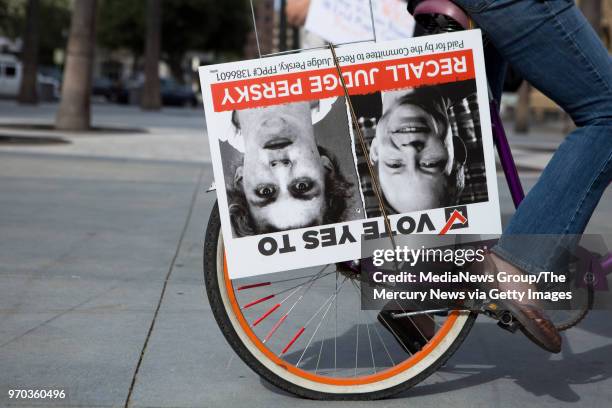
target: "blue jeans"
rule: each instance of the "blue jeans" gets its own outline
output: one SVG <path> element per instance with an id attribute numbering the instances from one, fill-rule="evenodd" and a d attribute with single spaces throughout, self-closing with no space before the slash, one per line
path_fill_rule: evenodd
<path id="1" fill-rule="evenodd" d="M 612 178 L 612 59 L 596 34 L 572 0 L 452 0 L 467 11 L 490 40 L 496 50 L 488 50 L 487 72 L 493 93 L 499 99 L 506 65 L 501 60 L 507 61 L 530 83 L 558 104 L 571 116 L 577 127 L 562 143 L 536 183 L 517 210 L 493 251 L 503 258 L 530 273 L 546 270 L 554 270 L 558 254 L 554 249 L 567 235 L 583 233 L 592 214 Z M 528 236 L 522 234 L 555 234 L 556 238 Z"/>

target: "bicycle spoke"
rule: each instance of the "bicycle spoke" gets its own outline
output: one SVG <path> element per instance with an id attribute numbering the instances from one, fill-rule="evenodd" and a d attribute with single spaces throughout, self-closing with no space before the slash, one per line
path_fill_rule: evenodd
<path id="1" fill-rule="evenodd" d="M 407 316 L 413 325 L 417 330 L 426 343 L 429 342 L 429 339 L 424 335 L 419 327 L 410 316 Z M 403 313 L 406 313 L 406 311 L 397 300 L 393 301 L 399 306 Z"/>
<path id="2" fill-rule="evenodd" d="M 430 318 L 433 322 L 435 327 L 436 327 L 436 332 L 438 327 L 442 327 L 441 326 L 438 322 L 437 323 L 432 314 L 426 313 L 425 315 Z"/>
<path id="3" fill-rule="evenodd" d="M 359 328 L 360 324 L 358 322 L 357 326 L 356 335 L 356 340 L 355 359 L 355 369 L 354 374 L 355 378 L 357 376 L 358 358 L 359 340 Z"/>
<path id="4" fill-rule="evenodd" d="M 321 279 L 335 272 L 330 272 L 325 274 L 321 274 L 324 270 L 328 268 L 330 265 L 328 264 L 320 271 L 317 274 L 309 275 L 308 276 L 310 279 L 297 285 L 291 287 L 278 292 L 277 294 L 281 294 L 293 289 L 297 287 L 300 287 L 309 283 L 312 281 Z M 293 279 L 288 279 L 276 281 L 277 282 L 286 282 L 296 280 L 302 278 L 291 278 Z"/>
<path id="5" fill-rule="evenodd" d="M 275 305 L 266 312 L 255 321 L 252 325 L 252 327 L 254 327 L 262 321 L 269 316 L 291 297 L 302 287 L 300 285 L 280 302 Z"/>
<path id="6" fill-rule="evenodd" d="M 337 373 L 337 319 L 338 315 L 337 296 L 334 301 L 335 307 L 335 315 L 334 336 L 334 373 Z M 338 272 L 336 269 L 335 289 L 337 292 L 338 288 Z"/>
<path id="7" fill-rule="evenodd" d="M 279 356 L 283 356 L 289 349 L 297 340 L 303 333 L 305 331 L 305 327 L 301 327 L 290 341 L 281 352 Z"/>
<path id="8" fill-rule="evenodd" d="M 309 324 L 328 303 L 331 305 L 334 298 L 336 297 L 342 286 L 342 283 L 341 285 L 338 289 L 338 291 L 330 296 L 319 308 L 309 319 L 305 325 L 306 326 L 310 325 Z"/>
<path id="9" fill-rule="evenodd" d="M 298 367 L 302 359 L 306 353 L 311 343 L 318 331 L 321 325 L 325 319 L 333 303 L 333 300 L 331 303 L 330 301 L 321 319 L 318 324 L 309 340 L 298 361 L 295 366 Z"/>
<path id="10" fill-rule="evenodd" d="M 328 306 L 320 321 L 316 328 L 300 358 L 296 364 L 297 367 L 307 350 L 312 340 L 316 334 L 319 328 L 331 306 L 334 300 L 337 296 L 342 287 L 342 285 L 346 279 L 345 279 L 335 293 L 330 296 L 319 308 L 310 318 L 304 325 L 302 328 L 305 329 L 320 312 L 326 305 Z"/>
<path id="11" fill-rule="evenodd" d="M 278 303 L 275 305 L 267 311 L 261 316 L 253 322 L 252 327 L 254 327 L 256 326 L 269 316 L 275 311 L 279 308 L 280 308 L 281 304 L 279 303 Z"/>
<path id="12" fill-rule="evenodd" d="M 372 365 L 375 373 L 377 372 L 376 367 L 371 339 L 369 328 L 369 325 L 366 320 L 364 323 L 366 325 L 366 329 L 369 342 L 370 350 L 372 361 Z M 361 293 L 361 291 L 356 282 L 355 282 L 351 280 L 351 283 L 358 293 L 360 299 Z M 361 320 L 363 321 L 363 314 Z"/>
<path id="13" fill-rule="evenodd" d="M 247 309 L 258 304 L 266 301 L 276 297 L 281 294 L 285 293 L 294 289 L 303 287 L 305 285 L 315 281 L 329 275 L 333 273 L 333 272 L 321 275 L 321 273 L 330 265 L 326 265 L 318 274 L 312 275 L 313 277 L 309 280 L 300 284 L 280 291 L 255 300 L 246 304 L 240 308 L 243 309 Z"/>
<path id="14" fill-rule="evenodd" d="M 375 325 L 373 325 L 373 327 L 377 336 L 383 347 L 388 357 L 391 362 L 392 367 L 393 365 L 394 367 L 395 363 L 383 339 Z"/>
<path id="15" fill-rule="evenodd" d="M 380 315 L 381 318 L 385 323 L 387 327 L 391 332 L 396 339 L 398 340 L 405 350 L 409 350 L 399 336 L 386 320 L 383 315 Z M 361 295 L 360 289 L 355 286 L 357 285 L 354 285 L 355 290 Z M 408 351 L 408 354 L 412 355 L 413 354 Z"/>
<path id="16" fill-rule="evenodd" d="M 260 287 L 267 286 L 271 285 L 271 282 L 259 282 L 261 283 L 249 284 L 241 286 L 236 289 L 238 291 L 240 291 L 248 289 Z"/>
<path id="17" fill-rule="evenodd" d="M 273 294 L 258 299 L 248 303 L 241 308 L 243 309 L 247 309 L 258 304 L 266 301 L 275 297 L 275 295 Z"/>
<path id="18" fill-rule="evenodd" d="M 382 314 L 380 317 L 386 325 L 386 327 L 392 334 L 396 339 L 402 346 L 405 351 L 410 355 L 412 356 L 413 355 L 409 350 L 401 338 L 396 332 L 390 325 Z"/>
<path id="19" fill-rule="evenodd" d="M 262 342 L 263 343 L 265 344 L 272 336 L 281 325 L 286 319 L 288 314 L 284 314 L 274 325 L 268 333 Z"/>
<path id="20" fill-rule="evenodd" d="M 264 337 L 263 343 L 265 344 L 282 324 L 286 319 L 291 312 L 296 306 L 302 300 L 304 296 L 310 289 L 316 280 L 316 277 L 310 280 L 302 285 L 309 283 L 305 290 L 290 308 L 279 320 L 272 328 L 265 338 Z M 294 337 L 290 343 L 289 346 L 293 344 L 301 334 L 299 331 Z M 318 276 L 326 270 L 329 265 L 325 265 L 319 272 L 316 276 Z"/>
<path id="21" fill-rule="evenodd" d="M 417 330 L 421 336 L 425 341 L 426 343 L 429 342 L 429 339 L 424 335 L 419 327 L 411 317 L 412 316 L 408 316 L 408 317 L 412 324 Z"/>
<path id="22" fill-rule="evenodd" d="M 370 350 L 374 372 L 375 373 L 377 372 L 373 349 L 372 344 L 369 327 L 369 325 L 367 322 L 366 325 L 367 334 L 369 342 Z"/>
<path id="23" fill-rule="evenodd" d="M 325 342 L 326 339 L 322 337 L 316 364 L 315 369 L 315 374 L 317 374 L 324 346 Z M 327 327 L 329 326 L 330 319 L 328 319 L 326 328 Z M 335 298 L 334 301 L 335 303 Z"/>
<path id="24" fill-rule="evenodd" d="M 316 274 L 310 274 L 312 275 L 307 275 L 294 278 L 290 278 L 272 281 L 263 282 L 252 284 L 248 284 L 241 286 L 235 289 L 238 291 L 265 286 L 292 281 L 303 279 L 306 279 L 318 275 Z"/>

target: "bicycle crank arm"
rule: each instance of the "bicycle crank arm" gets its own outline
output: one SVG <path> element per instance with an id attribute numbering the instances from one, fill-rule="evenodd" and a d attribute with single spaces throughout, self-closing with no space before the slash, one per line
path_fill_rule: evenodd
<path id="1" fill-rule="evenodd" d="M 391 313 L 391 317 L 394 319 L 399 319 L 404 317 L 408 317 L 417 315 L 428 314 L 446 313 L 450 310 L 448 309 L 433 309 L 429 310 L 424 310 L 407 312 L 399 313 Z"/>
<path id="2" fill-rule="evenodd" d="M 486 302 L 483 306 L 480 312 L 498 321 L 497 325 L 501 328 L 510 332 L 514 333 L 522 326 L 513 316 L 509 311 L 505 310 L 500 310 L 497 308 L 497 304 L 490 302 Z"/>

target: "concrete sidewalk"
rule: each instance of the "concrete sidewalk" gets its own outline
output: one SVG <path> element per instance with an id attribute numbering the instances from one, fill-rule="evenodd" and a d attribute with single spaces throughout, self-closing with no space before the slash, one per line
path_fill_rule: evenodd
<path id="1" fill-rule="evenodd" d="M 187 218 L 194 204 L 193 198 L 205 178 L 210 180 L 210 173 L 201 166 L 142 162 L 129 162 L 107 159 L 82 159 L 2 154 L 0 158 L 0 322 L 0 406 L 8 406 L 7 393 L 8 388 L 49 389 L 65 389 L 69 400 L 52 402 L 58 406 L 120 406 L 124 404 L 165 279 L 171 269 Z M 201 295 L 197 305 L 203 305 L 205 300 Z M 201 294 L 201 284 L 194 287 Z"/>
<path id="2" fill-rule="evenodd" d="M 61 143 L 0 144 L 0 151 L 23 152 L 49 155 L 128 159 L 158 160 L 197 163 L 210 161 L 209 145 L 205 135 L 205 120 L 202 107 L 194 108 L 166 108 L 159 112 L 145 112 L 135 106 L 120 106 L 102 103 L 92 104 L 92 126 L 102 129 L 92 132 L 75 132 L 57 131 L 50 129 L 27 129 L 8 127 L 7 124 L 53 125 L 58 104 L 52 103 L 35 106 L 21 106 L 11 101 L 0 100 L 0 136 L 7 135 L 25 139 L 35 137 L 45 137 Z"/>
<path id="3" fill-rule="evenodd" d="M 72 140 L 93 137 L 89 150 L 57 152 L 52 145 L 40 148 L 0 146 L 0 407 L 123 407 L 129 399 L 130 407 L 313 407 L 313 402 L 296 399 L 261 381 L 230 349 L 213 319 L 203 287 L 202 262 L 203 230 L 216 195 L 203 192 L 213 179 L 209 162 L 191 150 L 207 151 L 200 111 L 166 111 L 162 112 L 165 126 L 156 126 L 160 133 L 114 136 L 136 140 L 130 150 L 113 153 L 103 148 L 108 140 L 101 136 L 67 135 Z M 465 343 L 444 369 L 406 394 L 390 400 L 365 403 L 328 403 L 332 406 L 395 407 L 481 406 L 485 407 L 562 406 L 606 406 L 612 397 L 612 330 L 608 313 L 592 313 L 582 325 L 566 334 L 563 354 L 552 356 L 532 346 L 523 336 L 505 333 L 481 318 Z M 67 400 L 9 401 L 7 391 L 13 389 L 65 389 Z M 139 113 L 104 105 L 97 118 L 118 117 L 117 124 L 148 127 Z M 591 223 L 591 232 L 609 232 L 612 202 L 609 190 Z M 178 155 L 166 153 L 164 143 L 170 143 L 166 132 L 184 134 L 188 141 L 173 142 Z M 513 211 L 506 188 L 501 190 L 504 219 Z M 534 183 L 536 172 L 523 173 L 528 188 Z M 194 160 L 180 160 L 181 154 Z"/>

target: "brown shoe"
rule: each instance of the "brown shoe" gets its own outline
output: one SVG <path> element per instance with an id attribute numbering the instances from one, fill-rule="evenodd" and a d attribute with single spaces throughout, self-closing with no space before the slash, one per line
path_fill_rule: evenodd
<path id="1" fill-rule="evenodd" d="M 517 302 L 506 301 L 500 304 L 501 308 L 508 310 L 521 325 L 521 331 L 533 342 L 542 348 L 552 353 L 558 353 L 561 351 L 562 339 L 554 325 L 542 310 L 531 305 L 525 304 L 521 304 Z"/>
<path id="2" fill-rule="evenodd" d="M 559 353 L 561 350 L 562 340 L 557 329 L 542 309 L 532 304 L 519 302 L 510 300 L 498 301 L 498 310 L 506 310 L 512 314 L 514 318 L 521 324 L 521 331 L 534 343 L 544 349 L 552 353 Z M 488 254 L 482 263 L 475 265 L 477 273 L 486 274 L 495 274 L 501 269 L 492 256 L 492 254 Z M 506 265 L 502 267 L 504 271 L 509 272 L 508 268 L 510 264 L 499 258 L 498 262 L 505 262 Z M 501 289 L 498 282 L 497 289 Z"/>

